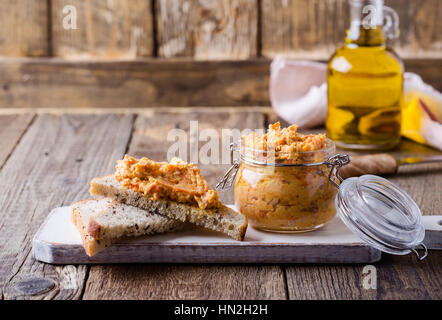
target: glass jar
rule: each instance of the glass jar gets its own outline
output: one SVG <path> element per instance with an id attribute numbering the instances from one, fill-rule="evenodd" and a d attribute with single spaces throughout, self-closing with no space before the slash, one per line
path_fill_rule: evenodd
<path id="1" fill-rule="evenodd" d="M 327 138 L 325 148 L 316 151 L 300 152 L 295 159 L 279 152 L 274 153 L 246 148 L 241 140 L 240 159 L 235 161 L 234 151 L 238 151 L 235 144 L 231 144 L 231 166 L 216 186 L 216 190 L 227 190 L 234 184 L 235 203 L 238 210 L 248 217 L 250 224 L 254 227 L 265 231 L 289 233 L 305 232 L 320 228 L 334 217 L 338 213 L 339 217 L 352 232 L 367 244 L 384 252 L 400 255 L 414 252 L 421 261 L 428 255 L 427 248 L 423 242 L 425 235 L 420 209 L 412 198 L 395 184 L 379 176 L 369 175 L 344 179 L 339 174 L 341 168 L 350 163 L 350 156 L 335 154 L 335 144 Z M 424 250 L 423 254 L 418 254 L 419 247 Z"/>
<path id="2" fill-rule="evenodd" d="M 311 231 L 322 227 L 336 215 L 334 200 L 337 190 L 329 180 L 330 168 L 323 162 L 335 154 L 335 144 L 327 138 L 326 148 L 315 151 L 299 152 L 296 159 L 290 158 L 281 152 L 271 153 L 267 151 L 248 149 L 241 141 L 241 159 L 234 182 L 234 194 L 235 204 L 239 211 L 246 216 L 253 227 L 267 231 L 293 233 Z"/>
<path id="3" fill-rule="evenodd" d="M 336 50 L 330 59 L 328 65 L 327 79 L 328 89 L 328 109 L 326 121 L 327 136 L 336 142 L 337 147 L 353 149 L 388 149 L 397 145 L 400 141 L 401 121 L 401 111 L 403 84 L 403 64 L 395 52 L 390 48 L 386 46 L 386 38 L 395 38 L 399 34 L 397 13 L 390 8 L 383 6 L 383 0 L 350 0 L 350 6 L 351 24 L 348 30 L 344 46 Z"/>

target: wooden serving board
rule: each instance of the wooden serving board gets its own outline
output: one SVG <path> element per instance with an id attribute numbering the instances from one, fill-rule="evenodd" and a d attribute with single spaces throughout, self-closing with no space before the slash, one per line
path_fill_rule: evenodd
<path id="1" fill-rule="evenodd" d="M 136 263 L 369 263 L 379 261 L 381 257 L 381 252 L 365 244 L 348 230 L 337 216 L 323 228 L 313 232 L 298 234 L 278 234 L 259 231 L 249 226 L 244 242 L 233 240 L 219 233 L 198 229 L 152 236 L 133 238 L 124 238 L 107 249 L 93 257 L 87 257 L 81 244 L 80 235 L 70 220 L 70 207 L 60 207 L 53 210 L 48 216 L 33 239 L 32 248 L 33 256 L 36 260 L 53 264 Z"/>

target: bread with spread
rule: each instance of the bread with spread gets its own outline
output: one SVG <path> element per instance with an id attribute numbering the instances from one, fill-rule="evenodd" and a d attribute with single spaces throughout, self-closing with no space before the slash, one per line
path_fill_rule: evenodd
<path id="1" fill-rule="evenodd" d="M 237 240 L 243 241 L 247 227 L 247 218 L 222 204 L 219 200 L 216 191 L 211 190 L 196 166 L 177 159 L 173 159 L 170 163 L 164 162 L 157 162 L 144 158 L 138 160 L 126 155 L 123 160 L 118 161 L 115 174 L 96 178 L 91 181 L 90 193 L 95 196 L 110 197 L 120 202 L 137 207 L 152 213 L 156 213 L 171 219 L 191 223 L 195 225 L 223 233 Z"/>
<path id="2" fill-rule="evenodd" d="M 123 187 L 128 188 L 145 196 L 149 197 L 153 200 L 166 199 L 177 202 L 197 206 L 202 209 L 216 208 L 222 206 L 218 198 L 217 192 L 210 189 L 208 184 L 205 180 L 200 171 L 194 164 L 185 162 L 178 158 L 174 158 L 169 162 L 156 162 L 145 157 L 137 159 L 125 154 L 124 159 L 118 161 L 116 166 L 115 179 L 121 183 Z"/>

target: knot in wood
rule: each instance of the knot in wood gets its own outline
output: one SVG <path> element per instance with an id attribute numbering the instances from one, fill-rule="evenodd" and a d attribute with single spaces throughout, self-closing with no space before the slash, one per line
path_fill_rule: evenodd
<path id="1" fill-rule="evenodd" d="M 49 291 L 53 289 L 55 285 L 55 283 L 51 280 L 44 278 L 31 278 L 33 279 L 28 279 L 17 282 L 15 286 L 16 290 L 17 290 L 22 293 L 28 295 L 36 295 L 44 293 Z"/>

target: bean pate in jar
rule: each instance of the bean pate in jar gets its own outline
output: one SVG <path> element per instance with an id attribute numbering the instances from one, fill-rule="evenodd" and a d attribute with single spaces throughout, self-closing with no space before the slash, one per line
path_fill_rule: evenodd
<path id="1" fill-rule="evenodd" d="M 246 216 L 253 227 L 266 231 L 281 232 L 304 232 L 317 229 L 328 223 L 336 214 L 334 200 L 337 190 L 329 180 L 330 169 L 323 162 L 335 153 L 335 144 L 323 134 L 302 134 L 297 131 L 297 126 L 293 125 L 286 128 L 281 128 L 279 122 L 269 126 L 267 133 L 259 134 L 254 132 L 241 138 L 240 146 L 241 160 L 235 180 L 235 188 L 234 192 L 235 204 L 239 211 Z"/>

